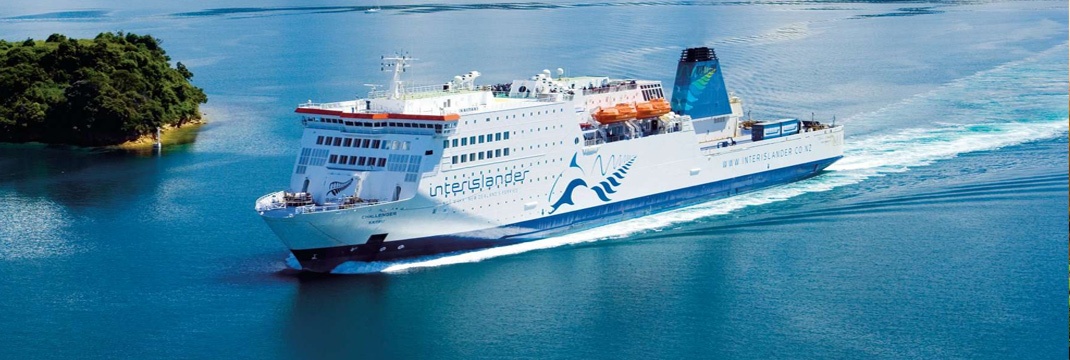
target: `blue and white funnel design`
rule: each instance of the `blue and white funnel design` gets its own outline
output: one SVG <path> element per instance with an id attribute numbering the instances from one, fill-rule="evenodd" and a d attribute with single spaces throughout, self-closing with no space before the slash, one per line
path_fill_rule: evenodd
<path id="1" fill-rule="evenodd" d="M 671 108 L 676 114 L 688 115 L 695 119 L 726 115 L 731 113 L 728 96 L 716 56 L 712 49 L 704 47 L 690 48 L 683 51 L 678 67 L 671 102 Z"/>

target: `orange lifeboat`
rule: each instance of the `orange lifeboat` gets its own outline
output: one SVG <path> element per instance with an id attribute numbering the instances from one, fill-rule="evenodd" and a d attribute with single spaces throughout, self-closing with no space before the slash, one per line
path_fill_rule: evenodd
<path id="1" fill-rule="evenodd" d="M 611 108 L 601 108 L 593 114 L 594 118 L 600 123 L 607 124 L 619 122 L 636 118 L 637 113 L 636 109 L 629 104 L 625 104 L 621 103 Z"/>
<path id="2" fill-rule="evenodd" d="M 647 102 L 641 102 L 636 104 L 637 116 L 639 118 L 648 118 L 657 117 L 666 114 L 671 111 L 671 105 L 663 98 L 658 98 Z"/>

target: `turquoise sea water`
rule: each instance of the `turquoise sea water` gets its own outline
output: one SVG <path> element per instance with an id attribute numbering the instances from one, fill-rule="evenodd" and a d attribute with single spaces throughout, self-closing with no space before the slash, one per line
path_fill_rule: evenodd
<path id="1" fill-rule="evenodd" d="M 279 1 L 219 1 L 209 5 L 148 1 L 18 1 L 0 4 L 0 38 L 13 41 L 60 32 L 81 38 L 116 29 L 159 36 L 172 58 L 189 66 L 211 99 L 204 109 L 210 121 L 194 144 L 167 148 L 160 157 L 37 146 L 0 145 L 0 308 L 0 358 L 610 358 L 1066 358 L 1068 199 L 1068 4 L 1058 1 L 950 1 L 928 2 L 761 1 L 541 2 L 356 3 L 315 1 L 296 6 Z M 412 261 L 346 266 L 344 276 L 298 276 L 287 268 L 288 253 L 252 210 L 254 199 L 287 184 L 301 129 L 291 110 L 298 102 L 347 100 L 368 90 L 362 84 L 388 82 L 377 56 L 405 50 L 419 59 L 407 75 L 415 81 L 434 82 L 477 69 L 490 84 L 563 66 L 571 75 L 602 74 L 672 81 L 680 48 L 697 45 L 715 46 L 728 83 L 755 117 L 808 116 L 849 125 L 845 158 L 821 175 L 809 180 L 580 233 L 516 246 Z M 362 9 L 379 4 L 383 11 L 366 15 Z"/>

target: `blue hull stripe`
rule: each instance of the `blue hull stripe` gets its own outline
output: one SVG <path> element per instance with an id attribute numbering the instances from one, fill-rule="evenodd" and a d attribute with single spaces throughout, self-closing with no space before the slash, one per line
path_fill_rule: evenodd
<path id="1" fill-rule="evenodd" d="M 345 261 L 378 261 L 476 249 L 515 244 L 574 232 L 638 217 L 688 206 L 780 184 L 788 183 L 812 177 L 842 157 L 826 159 L 740 177 L 583 209 L 489 229 L 462 233 L 441 235 L 388 242 L 385 250 L 363 248 L 367 245 L 333 247 L 292 251 L 305 270 L 327 272 Z"/>

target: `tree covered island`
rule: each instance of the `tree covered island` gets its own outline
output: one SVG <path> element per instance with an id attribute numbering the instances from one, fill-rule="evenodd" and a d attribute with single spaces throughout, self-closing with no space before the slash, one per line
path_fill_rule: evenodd
<path id="1" fill-rule="evenodd" d="M 0 142 L 36 142 L 85 146 L 108 146 L 136 140 L 154 134 L 157 128 L 175 127 L 200 122 L 199 104 L 208 101 L 203 91 L 189 82 L 193 75 L 180 61 L 173 69 L 159 40 L 148 35 L 104 32 L 92 39 L 69 39 L 63 35 L 53 34 L 43 41 L 26 40 L 19 42 L 0 41 Z"/>

